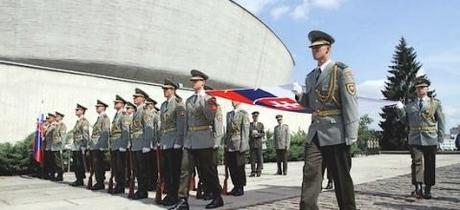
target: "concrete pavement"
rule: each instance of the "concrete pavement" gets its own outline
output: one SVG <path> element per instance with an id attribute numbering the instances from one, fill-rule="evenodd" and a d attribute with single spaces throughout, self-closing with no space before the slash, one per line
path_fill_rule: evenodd
<path id="1" fill-rule="evenodd" d="M 4 177 L 0 177 L 0 209 L 37 209 L 79 209 L 83 210 L 100 209 L 134 209 L 138 210 L 147 209 L 163 209 L 165 208 L 154 204 L 154 193 L 150 193 L 149 198 L 139 201 L 132 201 L 126 198 L 126 194 L 121 196 L 108 194 L 104 191 L 94 192 L 89 191 L 84 188 L 76 188 L 66 185 L 74 179 L 72 173 L 66 173 L 64 182 L 57 183 L 24 176 Z M 238 209 L 283 200 L 295 198 L 299 196 L 302 177 L 302 172 L 303 162 L 289 162 L 288 176 L 276 176 L 271 174 L 276 172 L 276 163 L 268 163 L 264 164 L 264 170 L 261 177 L 249 178 L 245 196 L 241 197 L 224 196 L 225 205 L 223 209 Z M 353 158 L 352 175 L 356 185 L 398 176 L 410 173 L 410 155 L 377 155 L 373 156 Z M 437 167 L 447 166 L 460 163 L 460 155 L 437 155 Z M 190 201 L 191 209 L 202 209 L 209 201 L 196 200 L 192 195 Z M 224 171 L 223 167 L 218 167 L 221 177 L 220 181 L 223 182 L 223 175 Z M 245 172 L 249 173 L 249 164 Z M 231 182 L 229 179 L 229 187 L 231 190 Z"/>

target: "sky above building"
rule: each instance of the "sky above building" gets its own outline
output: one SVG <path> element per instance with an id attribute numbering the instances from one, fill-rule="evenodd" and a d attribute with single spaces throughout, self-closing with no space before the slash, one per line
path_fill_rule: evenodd
<path id="1" fill-rule="evenodd" d="M 352 67 L 358 86 L 358 95 L 377 98 L 383 98 L 381 91 L 384 86 L 395 47 L 403 36 L 410 46 L 414 48 L 418 55 L 417 60 L 423 65 L 421 72 L 427 75 L 432 82 L 432 89 L 436 89 L 437 97 L 441 100 L 446 117 L 447 129 L 460 124 L 460 70 L 456 69 L 460 66 L 460 11 L 460 0 L 366 0 L 234 0 L 258 17 L 278 35 L 291 51 L 296 63 L 292 74 L 291 81 L 304 81 L 305 76 L 316 66 L 308 47 L 307 33 L 312 30 L 322 30 L 334 36 L 336 42 L 333 46 L 332 60 L 341 61 Z M 377 123 L 380 119 L 378 108 L 370 109 L 366 108 L 368 114 L 375 120 L 372 127 L 378 128 Z"/>

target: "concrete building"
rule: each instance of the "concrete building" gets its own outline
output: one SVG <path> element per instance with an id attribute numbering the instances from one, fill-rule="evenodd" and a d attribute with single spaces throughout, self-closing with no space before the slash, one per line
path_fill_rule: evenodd
<path id="1" fill-rule="evenodd" d="M 174 0 L 148 0 L 136 1 L 108 0 L 95 1 L 85 0 L 80 1 L 62 0 L 55 1 L 8 0 L 0 2 L 0 78 L 1 97 L 0 142 L 13 142 L 19 140 L 34 131 L 36 118 L 39 113 L 59 111 L 67 115 L 64 120 L 70 131 L 76 119 L 73 114 L 76 103 L 81 103 L 89 108 L 87 116 L 92 124 L 96 118 L 94 103 L 99 99 L 111 105 L 116 93 L 130 100 L 135 87 L 139 87 L 147 91 L 157 101 L 163 101 L 162 92 L 158 85 L 165 78 L 170 78 L 188 85 L 189 71 L 195 68 L 208 73 L 211 78 L 209 84 L 215 88 L 248 87 L 279 85 L 287 83 L 294 65 L 294 61 L 289 51 L 280 39 L 262 22 L 235 2 L 227 0 L 192 0 L 188 1 Z M 290 113 L 283 113 L 292 130 L 308 128 L 308 116 Z M 253 106 L 247 106 L 248 110 L 262 110 L 261 120 L 271 127 L 275 125 L 274 116 L 280 112 Z M 230 110 L 230 102 L 220 99 L 226 111 Z M 192 93 L 184 89 L 179 92 L 183 97 L 187 97 Z M 109 116 L 113 117 L 112 107 L 109 107 Z"/>

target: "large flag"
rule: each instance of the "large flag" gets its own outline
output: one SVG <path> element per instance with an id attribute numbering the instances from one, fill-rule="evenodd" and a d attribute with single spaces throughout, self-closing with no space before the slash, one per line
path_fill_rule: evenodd
<path id="1" fill-rule="evenodd" d="M 44 114 L 40 114 L 38 118 L 37 117 L 37 122 L 35 136 L 33 144 L 33 156 L 36 162 L 37 162 L 42 165 L 44 161 L 44 154 L 42 148 L 43 141 L 44 135 L 44 123 L 45 121 Z"/>
<path id="2" fill-rule="evenodd" d="M 295 96 L 292 92 L 292 85 L 284 85 L 282 86 L 272 87 L 250 88 L 229 89 L 221 90 L 207 90 L 206 92 L 210 95 L 244 103 L 253 105 L 257 105 L 279 110 L 295 112 L 306 113 L 310 113 L 314 110 L 307 110 L 295 100 Z M 371 108 L 387 106 L 396 104 L 396 102 L 387 100 L 370 98 L 371 97 L 358 97 L 358 101 L 360 105 L 360 109 L 364 109 Z"/>

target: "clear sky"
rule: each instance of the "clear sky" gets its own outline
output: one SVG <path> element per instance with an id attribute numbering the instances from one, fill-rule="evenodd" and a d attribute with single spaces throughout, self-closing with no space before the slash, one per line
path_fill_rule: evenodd
<path id="1" fill-rule="evenodd" d="M 447 129 L 460 124 L 460 50 L 460 0 L 294 0 L 235 0 L 258 17 L 272 29 L 285 43 L 293 55 L 296 63 L 291 80 L 296 81 L 303 81 L 307 73 L 316 66 L 307 47 L 307 35 L 310 30 L 318 29 L 330 33 L 337 40 L 333 47 L 333 60 L 344 62 L 352 68 L 358 85 L 358 95 L 382 98 L 380 91 L 383 87 L 395 47 L 399 42 L 400 37 L 404 37 L 410 46 L 414 48 L 418 55 L 418 61 L 422 63 L 422 70 L 432 82 L 432 88 L 436 89 L 437 95 L 442 102 L 447 122 Z M 377 109 L 370 115 L 376 121 L 380 120 Z M 377 128 L 376 123 L 372 126 Z"/>

